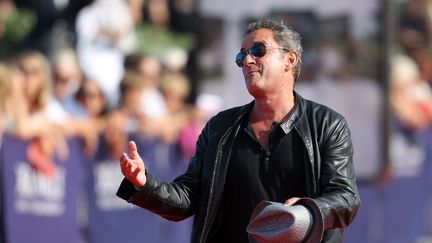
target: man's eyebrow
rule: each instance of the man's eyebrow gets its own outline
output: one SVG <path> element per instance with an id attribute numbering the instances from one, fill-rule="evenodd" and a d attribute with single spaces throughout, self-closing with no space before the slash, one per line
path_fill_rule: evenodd
<path id="1" fill-rule="evenodd" d="M 262 44 L 267 45 L 267 42 L 263 40 L 261 41 L 257 41 L 253 43 L 254 45 L 257 44 Z"/>
<path id="2" fill-rule="evenodd" d="M 263 44 L 267 46 L 267 42 L 263 40 L 264 41 L 259 41 L 253 42 L 253 45 L 259 44 Z M 240 51 L 244 51 L 245 49 L 243 46 L 240 50 Z"/>

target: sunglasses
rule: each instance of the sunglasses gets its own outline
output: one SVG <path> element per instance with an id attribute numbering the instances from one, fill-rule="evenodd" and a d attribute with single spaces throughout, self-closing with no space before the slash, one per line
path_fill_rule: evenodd
<path id="1" fill-rule="evenodd" d="M 245 59 L 248 54 L 250 54 L 254 57 L 259 57 L 259 58 L 264 56 L 268 50 L 275 49 L 281 49 L 285 51 L 289 51 L 285 48 L 277 48 L 279 47 L 271 48 L 267 48 L 265 44 L 263 43 L 255 43 L 249 50 L 249 51 L 242 49 L 236 56 L 235 61 L 238 67 L 243 67 L 243 64 Z"/>

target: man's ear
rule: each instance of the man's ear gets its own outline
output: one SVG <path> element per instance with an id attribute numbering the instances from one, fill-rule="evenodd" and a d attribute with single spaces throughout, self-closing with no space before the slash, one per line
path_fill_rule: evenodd
<path id="1" fill-rule="evenodd" d="M 298 53 L 294 51 L 291 51 L 287 53 L 287 55 L 285 65 L 285 69 L 287 70 L 292 69 L 297 65 L 298 61 Z"/>

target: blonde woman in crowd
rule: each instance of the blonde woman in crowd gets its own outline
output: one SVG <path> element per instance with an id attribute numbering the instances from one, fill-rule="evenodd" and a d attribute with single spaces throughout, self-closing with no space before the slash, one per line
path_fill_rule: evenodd
<path id="1" fill-rule="evenodd" d="M 27 150 L 27 155 L 30 163 L 48 177 L 52 176 L 55 172 L 55 165 L 53 161 L 53 156 L 57 153 L 59 157 L 65 159 L 68 155 L 68 151 L 65 139 L 58 124 L 66 119 L 66 112 L 62 110 L 60 105 L 52 102 L 52 79 L 49 64 L 46 58 L 41 54 L 37 52 L 27 52 L 18 57 L 18 64 L 20 69 L 24 76 L 23 92 L 26 112 L 22 113 L 15 121 L 15 126 L 11 133 L 23 139 L 27 139 L 31 140 Z"/>
<path id="2" fill-rule="evenodd" d="M 26 112 L 26 107 L 23 101 L 23 92 L 22 88 L 23 82 L 23 77 L 17 66 L 11 62 L 7 64 L 5 63 L 0 63 L 0 145 L 3 132 L 9 132 L 14 129 L 15 124 L 14 121 L 19 117 Z"/>
<path id="3" fill-rule="evenodd" d="M 24 110 L 14 121 L 15 126 L 11 130 L 12 134 L 26 140 L 31 140 L 26 153 L 31 164 L 45 175 L 49 177 L 55 173 L 56 167 L 53 161 L 55 154 L 61 160 L 67 159 L 69 152 L 66 139 L 75 136 L 83 139 L 85 146 L 85 151 L 89 153 L 95 149 L 97 137 L 90 124 L 85 120 L 81 120 L 75 119 L 69 115 L 53 97 L 51 69 L 47 58 L 39 52 L 29 51 L 19 56 L 18 61 L 18 65 L 24 77 L 24 83 L 22 91 L 24 99 Z"/>

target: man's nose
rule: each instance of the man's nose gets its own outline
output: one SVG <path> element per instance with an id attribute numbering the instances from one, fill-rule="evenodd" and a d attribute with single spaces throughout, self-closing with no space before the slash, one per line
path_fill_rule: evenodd
<path id="1" fill-rule="evenodd" d="M 255 57 L 249 53 L 247 53 L 247 54 L 244 61 L 244 65 L 249 66 L 256 63 Z"/>

